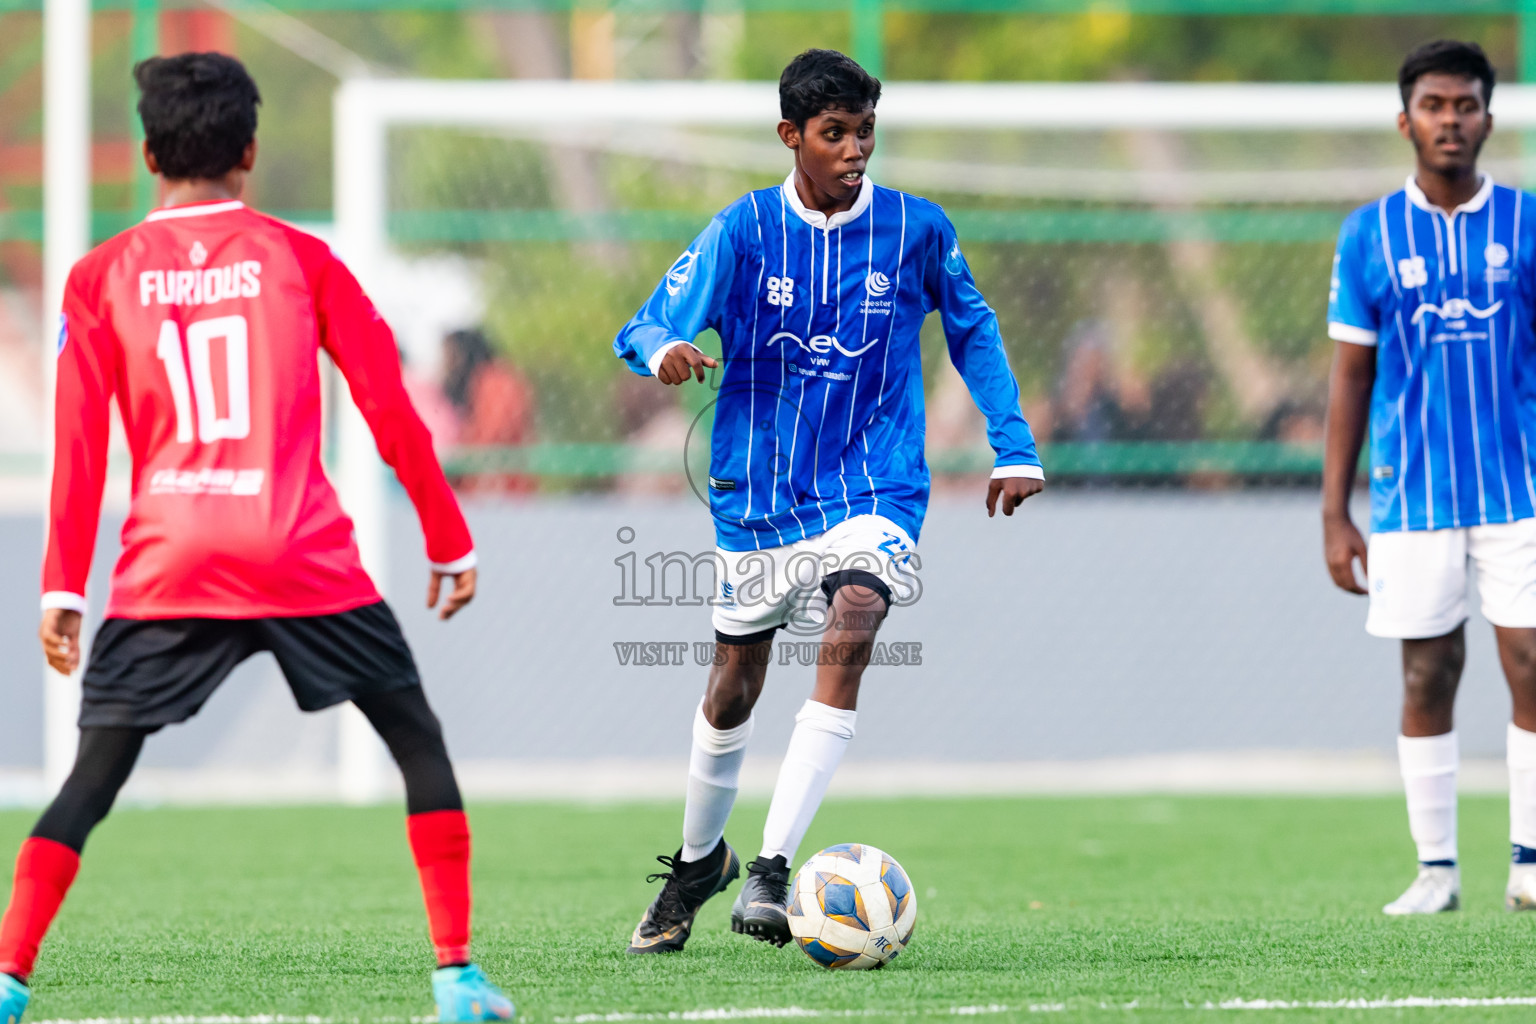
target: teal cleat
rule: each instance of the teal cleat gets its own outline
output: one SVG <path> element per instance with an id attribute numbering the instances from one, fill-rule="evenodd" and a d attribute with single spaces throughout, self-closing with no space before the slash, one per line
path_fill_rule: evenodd
<path id="1" fill-rule="evenodd" d="M 482 970 L 473 963 L 465 966 L 440 968 L 433 973 L 432 984 L 440 1022 L 444 1024 L 464 1024 L 468 1022 L 511 1021 L 515 1016 L 515 1007 L 503 993 L 489 982 Z"/>
<path id="2" fill-rule="evenodd" d="M 23 1014 L 29 1003 L 30 991 L 26 985 L 9 974 L 0 974 L 0 1024 L 19 1024 Z"/>

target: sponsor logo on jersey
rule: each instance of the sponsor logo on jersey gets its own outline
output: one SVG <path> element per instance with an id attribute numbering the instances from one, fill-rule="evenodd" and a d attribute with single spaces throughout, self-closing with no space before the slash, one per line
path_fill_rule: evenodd
<path id="1" fill-rule="evenodd" d="M 1429 281 L 1424 256 L 1413 256 L 1398 260 L 1398 268 L 1401 285 L 1404 289 L 1422 288 Z"/>
<path id="2" fill-rule="evenodd" d="M 947 272 L 953 276 L 959 276 L 965 268 L 964 258 L 961 252 L 958 239 L 954 244 L 945 257 L 944 265 Z"/>
<path id="3" fill-rule="evenodd" d="M 677 296 L 689 281 L 698 256 L 697 252 L 688 250 L 678 257 L 667 273 L 665 279 L 665 288 L 670 296 Z"/>
<path id="4" fill-rule="evenodd" d="M 1427 315 L 1433 315 L 1445 321 L 1460 321 L 1469 316 L 1481 320 L 1485 320 L 1493 316 L 1502 308 L 1503 300 L 1498 300 L 1488 309 L 1479 309 L 1467 300 L 1459 298 L 1449 298 L 1442 306 L 1426 302 L 1419 305 L 1411 317 L 1411 322 L 1416 325 Z"/>
<path id="5" fill-rule="evenodd" d="M 252 259 L 223 266 L 197 270 L 145 270 L 139 276 L 141 304 L 146 307 L 156 304 L 171 306 L 199 306 L 237 298 L 254 298 L 260 295 L 261 263 Z"/>
<path id="6" fill-rule="evenodd" d="M 736 488 L 736 481 L 732 479 L 723 479 L 710 476 L 708 479 L 709 487 L 714 490 L 721 491 L 734 491 Z"/>
<path id="7" fill-rule="evenodd" d="M 878 298 L 883 297 L 890 290 L 892 282 L 887 275 L 878 271 L 870 271 L 865 280 L 865 287 L 867 292 L 871 297 Z"/>
<path id="8" fill-rule="evenodd" d="M 767 300 L 769 304 L 785 307 L 793 306 L 794 293 L 794 280 L 790 277 L 778 277 L 774 276 L 768 278 L 766 283 L 767 291 Z"/>
<path id="9" fill-rule="evenodd" d="M 264 469 L 225 469 L 179 470 L 166 468 L 158 470 L 151 475 L 150 494 L 255 496 L 261 494 L 265 478 Z"/>
<path id="10" fill-rule="evenodd" d="M 208 253 L 206 249 L 200 241 L 195 240 L 189 252 L 189 259 L 194 267 L 202 267 L 206 262 L 208 257 Z"/>
<path id="11" fill-rule="evenodd" d="M 1440 306 L 1430 303 L 1421 303 L 1412 315 L 1411 322 L 1417 326 L 1423 320 L 1428 324 L 1427 317 L 1434 317 L 1441 327 L 1429 327 L 1428 341 L 1433 344 L 1482 342 L 1489 337 L 1488 332 L 1477 328 L 1473 321 L 1484 321 L 1497 314 L 1505 302 L 1501 298 L 1486 309 L 1480 309 L 1463 298 L 1449 298 Z"/>
<path id="12" fill-rule="evenodd" d="M 879 336 L 865 340 L 857 349 L 851 349 L 834 335 L 820 334 L 804 340 L 791 331 L 778 331 L 768 339 L 767 345 L 771 347 L 782 340 L 787 345 L 792 342 L 805 352 L 810 354 L 814 365 L 823 366 L 828 365 L 829 360 L 825 358 L 815 358 L 828 356 L 834 350 L 846 356 L 855 357 L 861 355 L 881 341 Z"/>
<path id="13" fill-rule="evenodd" d="M 1484 257 L 1487 265 L 1484 271 L 1485 281 L 1490 284 L 1504 283 L 1509 281 L 1512 275 L 1511 269 L 1507 267 L 1510 256 L 1509 250 L 1502 243 L 1492 242 L 1484 249 Z"/>

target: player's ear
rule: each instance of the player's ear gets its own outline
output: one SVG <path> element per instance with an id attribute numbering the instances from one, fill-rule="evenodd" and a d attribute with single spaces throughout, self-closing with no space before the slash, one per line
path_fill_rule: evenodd
<path id="1" fill-rule="evenodd" d="M 151 151 L 147 139 L 141 145 L 142 157 L 147 168 L 152 175 L 159 175 L 161 172 L 157 160 Z"/>
<path id="2" fill-rule="evenodd" d="M 778 123 L 777 130 L 783 144 L 793 150 L 800 148 L 801 134 L 799 129 L 791 120 L 783 119 Z"/>
<path id="3" fill-rule="evenodd" d="M 1397 116 L 1397 126 L 1401 136 L 1407 140 L 1412 141 L 1411 124 L 1408 113 L 1404 110 L 1399 112 Z"/>
<path id="4" fill-rule="evenodd" d="M 253 169 L 257 153 L 257 141 L 253 138 L 248 144 L 244 150 L 237 166 L 239 170 L 248 172 Z"/>

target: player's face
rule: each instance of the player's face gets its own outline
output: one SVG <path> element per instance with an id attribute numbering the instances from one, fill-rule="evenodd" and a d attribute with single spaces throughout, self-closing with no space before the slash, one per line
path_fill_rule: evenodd
<path id="1" fill-rule="evenodd" d="M 875 147 L 875 112 L 871 105 L 860 111 L 827 110 L 809 119 L 802 132 L 790 122 L 781 122 L 780 133 L 785 144 L 795 151 L 797 168 L 820 199 L 828 200 L 830 206 L 851 205 L 863 181 L 866 165 Z"/>
<path id="2" fill-rule="evenodd" d="M 1480 79 L 1441 73 L 1422 75 L 1414 85 L 1407 111 L 1399 114 L 1399 130 L 1414 144 L 1420 165 L 1440 174 L 1454 175 L 1474 167 L 1483 144 L 1492 129 L 1492 116 L 1488 113 Z"/>

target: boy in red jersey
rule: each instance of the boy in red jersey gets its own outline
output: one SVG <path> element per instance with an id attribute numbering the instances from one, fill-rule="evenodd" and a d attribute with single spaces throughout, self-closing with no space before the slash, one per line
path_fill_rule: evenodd
<path id="1" fill-rule="evenodd" d="M 469 960 L 469 832 L 451 762 L 399 625 L 362 568 L 353 528 L 322 470 L 319 351 L 328 352 L 419 514 L 431 567 L 428 606 L 436 606 L 445 577 L 453 582 L 439 616 L 447 620 L 474 597 L 476 583 L 474 544 L 422 424 L 404 393 L 393 336 L 348 270 L 320 240 L 247 208 L 239 199 L 255 158 L 257 87 L 238 60 L 205 52 L 150 59 L 135 67 L 148 168 L 164 179 L 165 206 L 84 257 L 68 276 L 58 339 L 56 446 L 40 635 L 48 661 L 60 673 L 74 671 L 106 468 L 110 401 L 115 397 L 133 456 L 133 495 L 103 623 L 84 674 L 79 753 L 72 773 L 19 852 L 10 904 L 0 922 L 0 1024 L 17 1024 L 30 996 L 26 984 L 44 935 L 74 878 L 87 835 L 109 810 L 150 732 L 192 717 L 237 664 L 260 650 L 273 652 L 301 709 L 312 712 L 350 699 L 368 717 L 402 769 L 407 796 L 409 841 L 419 870 L 438 964 L 432 984 L 441 1021 L 510 1020 L 513 1006 Z"/>

